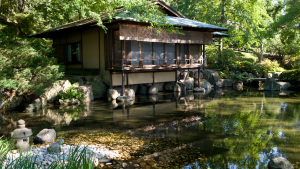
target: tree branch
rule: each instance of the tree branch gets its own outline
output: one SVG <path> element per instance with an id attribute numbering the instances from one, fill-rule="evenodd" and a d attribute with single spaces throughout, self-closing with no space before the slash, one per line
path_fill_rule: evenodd
<path id="1" fill-rule="evenodd" d="M 6 16 L 0 15 L 0 23 L 8 26 L 11 28 L 16 30 L 17 31 L 17 35 L 19 35 L 21 33 L 23 35 L 27 36 L 27 33 L 23 32 L 20 28 L 19 30 L 18 23 L 19 22 L 13 21 L 9 21 L 8 18 L 4 17 Z"/>

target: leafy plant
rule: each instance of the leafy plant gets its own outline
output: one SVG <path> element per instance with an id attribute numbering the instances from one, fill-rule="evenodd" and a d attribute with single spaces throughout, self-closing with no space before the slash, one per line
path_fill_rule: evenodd
<path id="1" fill-rule="evenodd" d="M 5 36 L 0 33 L 0 90 L 7 95 L 14 95 L 21 96 L 26 98 L 35 97 L 42 95 L 46 88 L 52 85 L 56 80 L 64 75 L 62 66 L 57 64 L 57 60 L 53 57 L 52 49 L 41 45 L 38 41 L 34 41 L 23 38 L 18 38 L 9 36 Z"/>
<path id="2" fill-rule="evenodd" d="M 62 100 L 74 98 L 79 100 L 81 101 L 83 100 L 83 96 L 82 98 L 83 94 L 79 92 L 78 92 L 77 88 L 74 86 L 72 86 L 68 89 L 67 89 L 66 93 L 59 93 L 58 95 L 58 99 L 62 99 Z"/>
<path id="3" fill-rule="evenodd" d="M 300 77 L 300 69 L 294 69 L 292 70 L 287 70 L 283 72 L 279 75 L 279 80 L 295 81 L 299 81 Z"/>
<path id="4" fill-rule="evenodd" d="M 251 76 L 248 75 L 250 74 L 239 74 L 241 73 L 234 74 L 236 73 L 231 73 L 230 76 L 230 78 L 234 80 L 235 81 L 252 82 L 251 81 L 253 80 Z"/>
<path id="5" fill-rule="evenodd" d="M 280 65 L 277 60 L 271 61 L 272 60 L 265 58 L 267 59 L 263 59 L 265 60 L 261 62 L 261 64 L 264 68 L 266 72 L 271 72 L 269 73 L 273 72 L 277 72 L 279 71 L 281 72 L 285 70 L 284 68 L 280 67 Z"/>

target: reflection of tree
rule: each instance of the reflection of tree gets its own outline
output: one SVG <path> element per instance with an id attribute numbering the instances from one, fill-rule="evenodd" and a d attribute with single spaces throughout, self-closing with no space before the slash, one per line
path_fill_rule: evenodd
<path id="1" fill-rule="evenodd" d="M 281 99 L 267 98 L 262 97 L 262 99 L 239 99 L 222 101 L 225 99 L 221 97 L 218 102 L 211 103 L 206 105 L 206 115 L 212 118 L 205 124 L 206 130 L 227 134 L 227 138 L 223 140 L 218 140 L 214 142 L 214 146 L 222 148 L 229 149 L 227 153 L 217 155 L 206 161 L 206 167 L 215 168 L 229 168 L 234 165 L 238 168 L 255 168 L 259 166 L 263 168 L 267 165 L 268 160 L 274 156 L 272 148 L 277 147 L 282 155 L 287 151 L 280 147 L 289 146 L 286 144 L 294 144 L 300 141 L 300 137 L 296 137 L 295 123 L 299 120 L 300 105 L 296 104 L 282 104 Z M 300 153 L 299 149 L 293 153 Z M 282 105 L 286 106 L 283 111 Z M 237 110 L 239 112 L 233 112 Z"/>

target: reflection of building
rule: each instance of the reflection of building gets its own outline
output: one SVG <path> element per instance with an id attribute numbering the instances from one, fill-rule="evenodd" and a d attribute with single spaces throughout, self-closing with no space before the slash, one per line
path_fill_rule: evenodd
<path id="1" fill-rule="evenodd" d="M 106 34 L 97 24 L 98 20 L 91 18 L 80 20 L 56 27 L 30 36 L 30 37 L 49 38 L 53 38 L 53 46 L 56 50 L 58 60 L 66 65 L 67 69 L 81 69 L 95 70 L 103 75 L 106 84 L 112 86 L 122 86 L 124 91 L 124 85 L 177 81 L 175 74 L 177 69 L 188 69 L 192 68 L 200 70 L 205 64 L 205 45 L 212 43 L 214 31 L 227 31 L 228 29 L 188 19 L 184 16 L 160 0 L 153 2 L 160 7 L 159 10 L 164 13 L 167 20 L 176 27 L 183 27 L 182 34 L 170 34 L 163 30 L 159 36 L 155 29 L 148 29 L 149 23 L 144 22 L 140 22 L 132 15 L 120 8 L 115 10 L 115 14 L 110 22 L 106 13 L 100 15 L 104 25 L 109 29 Z"/>

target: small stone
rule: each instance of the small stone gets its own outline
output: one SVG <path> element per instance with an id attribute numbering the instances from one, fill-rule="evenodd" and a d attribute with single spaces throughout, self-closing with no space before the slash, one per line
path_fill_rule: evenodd
<path id="1" fill-rule="evenodd" d="M 61 139 L 60 140 L 56 142 L 51 144 L 47 149 L 48 152 L 51 153 L 60 153 L 61 152 L 61 148 L 60 145 L 62 145 L 64 141 L 65 140 Z"/>

